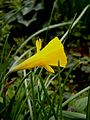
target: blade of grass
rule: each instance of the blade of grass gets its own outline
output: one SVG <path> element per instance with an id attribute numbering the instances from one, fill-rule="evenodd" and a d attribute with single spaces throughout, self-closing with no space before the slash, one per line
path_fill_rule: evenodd
<path id="1" fill-rule="evenodd" d="M 40 101 L 39 102 L 39 108 L 37 114 L 37 119 L 41 119 L 40 118 L 43 113 L 44 118 L 46 120 L 47 120 L 47 111 L 45 111 L 45 106 L 44 108 L 46 98 L 45 97 L 44 95 L 44 99 Z M 42 110 L 43 112 L 42 114 Z M 40 97 L 41 97 L 41 96 L 40 95 Z"/>
<path id="2" fill-rule="evenodd" d="M 55 98 L 56 98 L 56 94 L 55 94 L 52 101 L 53 101 L 48 113 L 46 120 L 49 120 L 51 116 L 52 109 L 54 108 Z M 58 114 L 57 115 L 58 117 Z"/>
<path id="3" fill-rule="evenodd" d="M 85 88 L 71 97 L 63 103 L 62 102 L 62 107 L 66 106 L 66 105 L 74 99 L 78 97 L 78 96 L 87 91 L 90 89 L 90 86 L 89 86 Z"/>
<path id="4" fill-rule="evenodd" d="M 2 52 L 0 59 L 1 57 L 1 63 L 3 63 L 3 61 L 5 58 L 5 56 L 7 52 L 7 48 L 8 44 L 7 46 L 8 42 L 8 36 L 10 35 L 7 35 L 5 41 Z"/>
<path id="5" fill-rule="evenodd" d="M 52 104 L 52 103 L 49 97 L 46 89 L 43 82 L 42 78 L 40 78 L 40 80 L 42 87 L 43 90 L 47 99 L 50 106 L 51 108 Z M 58 120 L 58 117 L 55 112 L 54 108 L 52 108 L 52 111 L 55 118 L 55 120 Z"/>
<path id="6" fill-rule="evenodd" d="M 75 65 L 74 63 L 73 66 L 71 66 L 68 72 L 64 81 L 63 88 L 62 89 L 62 93 L 63 93 L 67 80 L 70 74 L 74 68 L 78 67 L 79 64 L 80 66 L 80 61 L 76 61 Z"/>
<path id="7" fill-rule="evenodd" d="M 47 119 L 47 110 L 46 112 L 44 105 L 45 107 L 46 97 L 44 95 L 42 100 L 42 97 L 43 89 L 42 89 L 39 77 L 39 75 L 40 77 L 43 69 L 43 67 L 42 67 L 39 73 L 37 78 L 38 84 L 38 101 L 39 107 L 37 113 L 37 119 L 42 119 L 43 119 L 43 116 L 45 120 Z M 43 111 L 43 112 L 42 113 L 42 111 Z M 41 118 L 41 117 L 42 117 L 42 118 Z"/>
<path id="8" fill-rule="evenodd" d="M 34 88 L 34 81 L 33 83 L 34 79 L 34 74 L 32 72 L 31 76 L 31 80 L 30 78 L 31 82 L 31 86 L 32 94 L 32 99 L 33 111 L 33 119 L 36 120 L 36 108 L 35 103 L 36 105 L 35 101 L 35 97 Z"/>
<path id="9" fill-rule="evenodd" d="M 48 25 L 48 28 L 46 32 L 45 38 L 45 42 L 46 44 L 47 34 L 48 36 L 49 27 L 51 23 L 52 18 L 55 6 L 56 6 L 57 0 L 55 0 L 53 4 L 53 6 L 50 17 L 49 21 L 47 27 Z"/>
<path id="10" fill-rule="evenodd" d="M 5 88 L 4 91 L 3 88 L 6 83 L 5 79 L 4 81 L 3 78 L 6 73 L 6 69 L 8 62 L 6 60 L 7 57 L 6 57 L 8 53 L 7 48 L 8 50 L 8 38 L 9 34 L 8 34 L 4 37 L 6 38 L 2 40 L 6 40 L 5 41 L 1 55 L 0 59 L 1 57 L 0 64 L 1 65 L 2 65 L 0 69 L 1 69 L 0 76 L 0 82 L 2 83 L 1 90 L 1 92 L 3 89 L 3 92 L 2 92 L 3 94 L 2 93 L 3 99 L 3 108 L 7 108 L 6 107 L 6 95 L 5 97 L 6 92 Z M 7 114 L 6 109 L 5 110 L 3 115 L 5 116 L 3 116 L 5 120 L 7 118 Z"/>
<path id="11" fill-rule="evenodd" d="M 62 111 L 63 115 L 63 117 L 69 120 L 86 120 L 86 115 L 81 113 L 74 112 L 68 111 Z M 90 120 L 90 119 L 89 118 L 89 120 Z"/>
<path id="12" fill-rule="evenodd" d="M 1 51 L 0 64 L 2 69 L 0 71 L 1 71 L 0 74 L 0 83 L 1 81 L 3 86 L 5 83 L 5 81 L 3 81 L 3 78 L 6 73 L 6 67 L 8 63 L 8 61 L 6 61 L 8 53 L 8 49 L 7 51 L 8 47 L 7 49 L 8 45 L 8 38 L 9 34 L 5 36 L 7 37 L 3 40 L 5 41 L 2 52 Z"/>
<path id="13" fill-rule="evenodd" d="M 86 120 L 90 120 L 90 87 L 89 85 L 88 97 L 87 109 L 86 116 Z"/>
<path id="14" fill-rule="evenodd" d="M 11 111 L 12 120 L 18 120 L 20 113 L 21 113 L 21 111 L 23 111 L 25 103 L 26 102 L 27 98 L 25 98 L 25 91 L 23 91 L 23 93 L 21 93 L 22 95 L 21 97 L 19 94 L 21 94 L 19 93 L 17 95 L 19 95 L 20 97 L 19 97 L 18 101 L 15 99 L 13 102 L 14 105 L 13 106 L 14 107 L 13 113 L 12 113 L 12 111 Z M 16 101 L 16 103 L 14 104 L 14 101 Z M 24 97 L 25 99 L 23 99 Z M 9 113 L 9 110 L 8 113 Z M 13 115 L 12 115 L 13 114 Z"/>
<path id="15" fill-rule="evenodd" d="M 31 120 L 33 120 L 33 113 L 32 109 L 31 102 L 29 98 L 27 98 L 28 105 L 31 118 Z M 25 80 L 24 84 L 25 83 L 26 95 L 27 97 L 29 95 L 28 88 L 27 89 L 28 85 L 27 80 L 26 78 Z M 26 75 L 26 70 L 24 70 L 24 78 Z"/>
<path id="16" fill-rule="evenodd" d="M 66 39 L 68 38 L 66 37 L 70 38 L 69 37 L 70 32 L 71 34 L 72 26 L 76 18 L 76 13 L 73 19 L 72 18 L 72 23 L 69 25 L 68 32 L 67 36 L 66 35 L 65 39 L 63 39 L 62 43 L 64 44 Z M 61 37 L 61 39 L 62 39 L 62 38 Z"/>

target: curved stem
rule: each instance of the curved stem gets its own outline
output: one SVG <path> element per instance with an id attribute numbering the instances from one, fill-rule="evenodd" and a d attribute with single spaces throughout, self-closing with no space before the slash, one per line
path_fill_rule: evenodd
<path id="1" fill-rule="evenodd" d="M 49 26 L 42 29 L 38 31 L 33 34 L 28 38 L 24 41 L 26 42 L 23 42 L 19 48 L 17 50 L 14 55 L 15 56 L 21 49 L 22 48 L 26 45 L 28 41 L 29 41 L 34 37 L 39 34 L 49 29 L 51 29 L 56 28 L 61 26 L 70 25 L 72 23 L 70 22 L 65 22 L 61 23 Z"/>

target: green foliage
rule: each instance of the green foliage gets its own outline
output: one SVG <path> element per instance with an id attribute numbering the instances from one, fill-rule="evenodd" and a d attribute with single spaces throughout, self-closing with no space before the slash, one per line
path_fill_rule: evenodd
<path id="1" fill-rule="evenodd" d="M 87 102 L 88 98 L 87 97 L 84 97 L 80 98 L 71 102 L 69 105 L 69 108 L 73 109 L 73 110 L 81 113 L 85 113 L 85 110 L 87 106 Z"/>
<path id="2" fill-rule="evenodd" d="M 7 6 L 9 10 L 9 12 L 5 11 L 6 13 L 6 14 L 3 18 L 4 22 L 7 23 L 11 23 L 15 21 L 16 19 L 17 21 L 17 22 L 22 24 L 26 26 L 28 26 L 34 21 L 36 21 L 37 12 L 43 8 L 41 4 L 42 3 L 37 3 L 39 4 L 35 5 L 35 1 L 31 0 L 33 1 L 27 1 L 29 0 L 25 1 L 21 1 L 17 0 L 18 1 L 13 0 L 12 2 L 12 0 L 7 2 L 8 4 L 8 6 Z"/>
<path id="3" fill-rule="evenodd" d="M 86 116 L 83 114 L 74 112 L 68 111 L 63 111 L 64 120 L 86 120 Z"/>
<path id="4" fill-rule="evenodd" d="M 90 106 L 89 108 L 90 104 L 90 90 L 89 88 L 88 95 L 88 100 L 87 107 L 86 120 L 89 120 L 90 118 Z"/>

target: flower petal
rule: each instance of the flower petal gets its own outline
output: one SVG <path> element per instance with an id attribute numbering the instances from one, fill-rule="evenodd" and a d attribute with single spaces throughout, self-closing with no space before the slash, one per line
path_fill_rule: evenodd
<path id="1" fill-rule="evenodd" d="M 46 70 L 51 72 L 54 73 L 54 71 L 50 65 L 54 66 L 58 66 L 58 60 L 59 62 L 61 67 L 65 67 L 67 63 L 67 59 L 65 54 L 63 45 L 59 39 L 57 38 L 59 37 L 56 37 L 52 40 L 40 51 L 42 44 L 41 39 L 40 39 L 36 41 L 37 53 L 31 57 L 25 60 L 25 61 L 18 65 L 12 68 L 11 71 L 15 71 L 20 70 L 33 68 L 39 66 L 41 66 L 45 68 Z"/>
<path id="2" fill-rule="evenodd" d="M 41 66 L 42 61 L 40 60 L 42 60 L 38 54 L 37 52 L 36 54 L 22 62 L 22 63 L 12 68 L 11 71 L 14 71 L 28 69 L 33 68 L 39 66 Z"/>
<path id="3" fill-rule="evenodd" d="M 42 46 L 42 42 L 40 38 L 38 39 L 40 40 L 36 40 L 36 44 L 37 52 L 39 52 Z"/>
<path id="4" fill-rule="evenodd" d="M 48 65 L 44 65 L 43 67 L 48 71 L 54 73 L 54 70 L 52 69 L 53 68 Z"/>
<path id="5" fill-rule="evenodd" d="M 48 43 L 41 51 L 41 56 L 44 57 L 45 61 L 45 63 L 49 64 L 47 65 L 58 66 L 58 60 L 60 62 L 60 66 L 63 67 L 65 67 L 67 63 L 67 59 L 65 54 L 63 45 L 59 39 L 57 38 L 59 37 L 56 37 Z"/>

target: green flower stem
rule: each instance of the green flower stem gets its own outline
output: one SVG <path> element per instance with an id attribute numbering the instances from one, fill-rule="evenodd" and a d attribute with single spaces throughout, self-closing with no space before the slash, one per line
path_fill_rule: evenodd
<path id="1" fill-rule="evenodd" d="M 66 105 L 74 99 L 76 98 L 83 93 L 89 90 L 90 88 L 90 86 L 87 87 L 79 92 L 73 96 L 71 97 L 63 103 L 62 102 L 62 107 L 66 106 Z"/>

